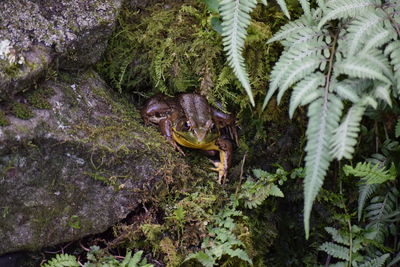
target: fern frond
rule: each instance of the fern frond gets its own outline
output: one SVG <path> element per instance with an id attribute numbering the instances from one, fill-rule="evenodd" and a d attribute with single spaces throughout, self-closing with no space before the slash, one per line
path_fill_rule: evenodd
<path id="1" fill-rule="evenodd" d="M 334 130 L 333 136 L 331 140 L 330 146 L 331 150 L 330 152 L 333 157 L 339 160 L 343 158 L 351 159 L 354 151 L 354 147 L 357 142 L 358 133 L 360 130 L 360 123 L 365 110 L 365 106 L 358 104 L 354 104 L 349 110 L 347 114 L 337 129 Z"/>
<path id="2" fill-rule="evenodd" d="M 385 182 L 393 180 L 397 177 L 389 171 L 391 170 L 386 170 L 383 168 L 378 164 L 377 164 L 373 166 L 372 167 L 370 162 L 362 162 L 364 163 L 358 162 L 355 168 L 349 165 L 344 166 L 343 169 L 346 175 L 353 175 L 357 177 L 361 177 L 367 184 L 380 184 Z"/>
<path id="3" fill-rule="evenodd" d="M 393 39 L 396 38 L 392 30 L 388 30 L 380 27 L 377 27 L 375 31 L 371 31 L 369 40 L 366 42 L 361 52 L 366 52 L 371 49 L 374 48 L 379 47 Z"/>
<path id="4" fill-rule="evenodd" d="M 337 128 L 338 123 L 343 109 L 343 105 L 339 98 L 331 94 L 326 102 L 323 98 L 314 101 L 309 105 L 308 114 L 309 120 L 306 133 L 307 139 L 307 144 L 305 149 L 307 153 L 305 160 L 306 164 L 305 165 L 306 173 L 304 181 L 304 222 L 306 234 L 308 238 L 309 228 L 309 222 L 312 205 L 315 198 L 322 185 L 325 176 L 330 163 L 332 159 L 329 153 L 329 141 L 331 138 L 333 129 Z"/>
<path id="5" fill-rule="evenodd" d="M 367 41 L 371 31 L 375 29 L 383 26 L 383 18 L 377 15 L 373 12 L 369 12 L 368 16 L 360 16 L 353 20 L 347 29 L 348 32 L 347 37 L 348 55 L 354 55 L 362 45 Z"/>
<path id="6" fill-rule="evenodd" d="M 66 254 L 57 254 L 56 256 L 42 266 L 43 267 L 79 267 L 80 265 L 77 261 L 76 257 L 72 255 Z"/>
<path id="7" fill-rule="evenodd" d="M 387 259 L 389 258 L 390 254 L 388 253 L 381 256 L 359 265 L 357 266 L 362 267 L 379 267 L 383 266 Z"/>
<path id="8" fill-rule="evenodd" d="M 386 47 L 384 52 L 386 56 L 389 56 L 390 54 L 390 62 L 393 67 L 395 75 L 395 78 L 397 82 L 397 89 L 399 94 L 400 92 L 400 45 L 400 41 L 398 40 L 393 42 L 392 42 Z"/>
<path id="9" fill-rule="evenodd" d="M 323 85 L 325 81 L 324 75 L 318 72 L 319 73 L 314 73 L 304 79 L 297 84 L 294 88 L 291 96 L 289 110 L 289 115 L 291 119 L 295 110 L 299 105 L 306 105 L 310 103 L 317 98 L 322 96 L 322 90 L 318 90 L 318 87 Z"/>
<path id="10" fill-rule="evenodd" d="M 363 89 L 363 85 L 359 79 L 355 79 L 351 80 L 347 79 L 342 81 L 333 83 L 332 87 L 334 92 L 343 99 L 348 100 L 349 100 L 354 103 L 358 103 L 360 100 L 359 94 L 362 90 Z"/>
<path id="11" fill-rule="evenodd" d="M 360 78 L 375 79 L 391 84 L 390 80 L 381 72 L 381 70 L 376 68 L 374 64 L 367 59 L 355 57 L 350 57 L 340 62 L 335 65 L 334 70 L 336 75 L 341 74 L 345 74 L 353 77 Z"/>
<path id="12" fill-rule="evenodd" d="M 310 4 L 308 0 L 299 0 L 301 6 L 304 12 L 304 14 L 308 20 L 311 20 L 312 19 L 310 7 Z"/>
<path id="13" fill-rule="evenodd" d="M 319 250 L 323 251 L 332 256 L 336 258 L 345 260 L 349 260 L 349 249 L 346 247 L 330 242 L 324 242 L 319 248 Z"/>
<path id="14" fill-rule="evenodd" d="M 271 72 L 271 76 L 269 89 L 263 104 L 262 109 L 264 109 L 272 96 L 276 91 L 280 87 L 278 98 L 278 102 L 279 102 L 285 91 L 294 83 L 298 81 L 314 71 L 320 65 L 321 59 L 319 56 L 306 54 L 301 55 L 295 60 L 288 58 L 294 56 L 286 53 L 281 56 L 282 60 L 279 61 L 274 67 L 273 71 Z"/>
<path id="15" fill-rule="evenodd" d="M 338 0 L 336 1 L 329 1 L 326 6 L 326 13 L 324 17 L 320 21 L 318 25 L 319 30 L 327 22 L 334 19 L 343 18 L 354 17 L 362 15 L 363 13 L 367 13 L 370 9 L 372 12 L 375 4 L 374 0 Z"/>
<path id="16" fill-rule="evenodd" d="M 290 19 L 290 15 L 286 5 L 285 0 L 279 0 L 275 1 L 277 2 L 281 9 L 283 13 L 284 13 L 286 17 Z"/>
<path id="17" fill-rule="evenodd" d="M 236 76 L 241 83 L 248 95 L 251 103 L 254 107 L 254 98 L 252 93 L 248 74 L 245 67 L 244 58 L 242 54 L 246 35 L 246 30 L 250 23 L 251 19 L 249 14 L 255 7 L 258 1 L 254 0 L 222 0 L 219 7 L 221 16 L 223 21 L 222 26 L 223 45 L 228 57 L 228 63 L 232 68 Z"/>
<path id="18" fill-rule="evenodd" d="M 279 92 L 277 98 L 279 104 L 284 94 L 289 87 L 298 81 L 302 79 L 311 73 L 316 69 L 317 69 L 321 62 L 321 58 L 318 56 L 309 56 L 311 57 L 307 57 L 304 61 L 298 61 L 292 64 L 289 68 L 286 74 L 286 76 L 282 84 L 279 89 Z"/>
<path id="19" fill-rule="evenodd" d="M 382 52 L 376 49 L 372 49 L 366 52 L 361 52 L 356 55 L 357 58 L 363 59 L 369 62 L 369 64 L 375 66 L 375 68 L 380 69 L 385 76 L 389 78 L 392 82 L 394 81 L 394 77 L 392 69 L 388 60 L 387 57 L 384 56 Z"/>
<path id="20" fill-rule="evenodd" d="M 338 243 L 341 244 L 349 246 L 350 245 L 349 240 L 344 238 L 339 232 L 338 230 L 332 227 L 325 227 L 325 230 L 330 234 L 331 234 L 333 240 Z"/>
<path id="21" fill-rule="evenodd" d="M 358 221 L 361 221 L 361 219 L 364 207 L 369 198 L 373 195 L 378 188 L 380 186 L 377 184 L 366 184 L 365 182 L 361 182 L 359 186 L 358 207 Z"/>
<path id="22" fill-rule="evenodd" d="M 390 106 L 392 106 L 391 96 L 391 92 L 390 91 L 391 86 L 392 85 L 380 82 L 379 82 L 374 83 L 376 84 L 374 90 L 374 96 L 383 100 Z"/>
<path id="23" fill-rule="evenodd" d="M 286 24 L 276 33 L 275 33 L 273 37 L 268 40 L 268 44 L 273 42 L 282 40 L 290 37 L 291 35 L 299 33 L 304 31 L 309 32 L 308 27 L 309 29 L 309 26 L 305 16 L 301 16 L 300 18 L 294 21 L 292 21 Z"/>

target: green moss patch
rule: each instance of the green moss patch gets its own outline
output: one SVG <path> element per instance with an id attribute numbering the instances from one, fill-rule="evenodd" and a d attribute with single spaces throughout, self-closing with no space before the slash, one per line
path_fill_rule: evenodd
<path id="1" fill-rule="evenodd" d="M 26 97 L 29 104 L 35 108 L 40 109 L 51 109 L 51 105 L 47 99 L 53 95 L 54 95 L 54 90 L 50 88 L 39 88 L 41 89 L 32 90 L 31 92 L 27 93 Z"/>
<path id="2" fill-rule="evenodd" d="M 2 111 L 0 109 L 0 126 L 7 126 L 9 125 L 9 121 L 6 116 L 6 114 Z"/>
<path id="3" fill-rule="evenodd" d="M 21 119 L 27 120 L 33 117 L 33 113 L 31 109 L 28 105 L 21 103 L 17 102 L 13 102 L 15 103 L 12 103 L 11 110 L 12 114 Z"/>

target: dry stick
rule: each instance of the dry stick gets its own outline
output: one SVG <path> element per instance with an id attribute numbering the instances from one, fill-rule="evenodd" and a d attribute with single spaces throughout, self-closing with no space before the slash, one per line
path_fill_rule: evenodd
<path id="1" fill-rule="evenodd" d="M 241 184 L 243 179 L 243 169 L 246 158 L 247 153 L 247 151 L 243 157 L 241 167 L 240 178 L 239 183 L 236 189 L 235 194 L 235 198 L 237 198 L 237 195 Z"/>

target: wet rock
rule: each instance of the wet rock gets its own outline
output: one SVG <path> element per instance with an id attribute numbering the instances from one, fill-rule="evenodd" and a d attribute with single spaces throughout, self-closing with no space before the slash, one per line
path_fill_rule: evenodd
<path id="1" fill-rule="evenodd" d="M 0 1 L 0 97 L 4 98 L 24 89 L 42 74 L 53 62 L 56 67 L 64 69 L 79 69 L 95 63 L 101 56 L 106 47 L 108 38 L 114 28 L 117 14 L 121 4 L 121 0 L 62 0 L 58 1 L 44 0 L 14 0 L 12 1 Z"/>
<path id="2" fill-rule="evenodd" d="M 177 177 L 187 170 L 187 166 L 170 147 L 154 128 L 142 126 L 140 117 L 133 107 L 124 101 L 113 99 L 106 85 L 95 72 L 88 72 L 78 77 L 64 77 L 65 82 L 55 81 L 47 81 L 39 87 L 53 91 L 53 95 L 48 99 L 52 109 L 33 109 L 34 117 L 28 120 L 24 120 L 8 115 L 9 126 L 0 127 L 0 237 L 0 254 L 22 250 L 36 250 L 42 247 L 78 239 L 84 236 L 101 232 L 125 217 L 129 212 L 151 197 L 156 185 L 167 175 Z"/>

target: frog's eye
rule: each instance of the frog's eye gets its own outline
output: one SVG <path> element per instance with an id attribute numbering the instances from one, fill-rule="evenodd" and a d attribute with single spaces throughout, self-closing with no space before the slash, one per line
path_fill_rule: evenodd
<path id="1" fill-rule="evenodd" d="M 185 131 L 189 131 L 190 127 L 190 125 L 189 121 L 187 121 L 183 123 L 182 130 Z"/>
<path id="2" fill-rule="evenodd" d="M 217 131 L 216 124 L 212 123 L 211 128 L 210 126 L 211 132 L 216 132 Z"/>

